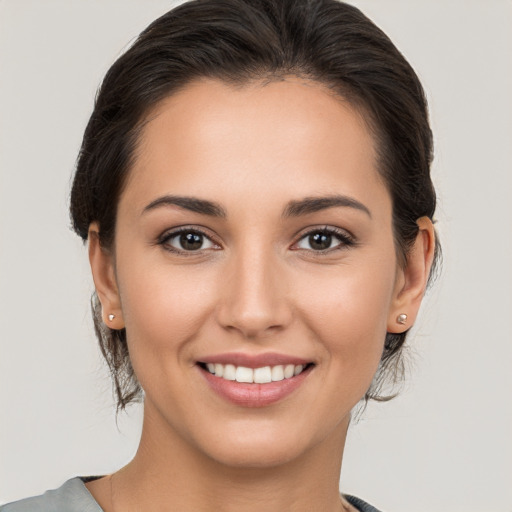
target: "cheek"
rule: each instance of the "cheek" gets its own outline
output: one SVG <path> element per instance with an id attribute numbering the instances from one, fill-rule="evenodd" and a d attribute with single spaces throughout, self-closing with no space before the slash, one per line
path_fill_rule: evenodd
<path id="1" fill-rule="evenodd" d="M 211 309 L 211 286 L 206 286 L 207 279 L 200 270 L 192 272 L 184 266 L 179 272 L 164 265 L 149 265 L 145 271 L 137 271 L 134 257 L 130 263 L 123 267 L 124 275 L 118 275 L 123 312 L 132 362 L 136 365 L 136 358 L 143 357 L 146 361 L 149 357 L 161 362 L 166 357 L 183 362 L 188 359 L 180 357 L 187 347 L 187 343 L 197 332 Z"/>
<path id="2" fill-rule="evenodd" d="M 328 276 L 317 275 L 314 287 L 311 280 L 302 278 L 295 281 L 300 284 L 295 296 L 303 298 L 299 304 L 300 314 L 313 336 L 321 342 L 331 365 L 344 375 L 344 382 L 351 379 L 360 383 L 359 387 L 364 387 L 369 384 L 376 370 L 381 357 L 385 340 L 388 317 L 394 289 L 394 266 L 388 261 L 379 265 L 376 261 L 374 265 L 354 266 L 347 266 Z"/>

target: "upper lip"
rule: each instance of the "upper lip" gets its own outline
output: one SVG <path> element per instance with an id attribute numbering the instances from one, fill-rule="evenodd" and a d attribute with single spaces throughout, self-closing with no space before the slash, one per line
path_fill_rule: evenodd
<path id="1" fill-rule="evenodd" d="M 272 366 L 292 364 L 297 365 L 306 365 L 313 362 L 311 360 L 307 360 L 302 358 L 290 355 L 277 353 L 271 353 L 251 354 L 234 352 L 232 353 L 223 353 L 206 356 L 198 360 L 198 362 L 208 364 L 208 363 L 229 364 L 236 366 L 241 366 L 249 368 L 258 368 L 268 366 Z"/>

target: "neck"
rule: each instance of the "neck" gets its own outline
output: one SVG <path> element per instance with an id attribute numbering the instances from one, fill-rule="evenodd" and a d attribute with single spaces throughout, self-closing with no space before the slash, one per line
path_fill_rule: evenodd
<path id="1" fill-rule="evenodd" d="M 167 510 L 193 510 L 197 512 L 216 510 L 224 512 L 250 512 L 263 510 L 270 512 L 286 510 L 297 512 L 314 510 L 333 511 L 343 510 L 339 495 L 339 481 L 343 451 L 349 419 L 344 420 L 330 436 L 313 446 L 299 457 L 293 460 L 262 467 L 234 467 L 223 464 L 205 455 L 168 427 L 162 428 L 159 418 L 146 408 L 141 439 L 137 454 L 131 462 L 113 476 L 114 500 L 114 509 L 129 512 L 133 510 L 151 510 L 157 512 Z"/>

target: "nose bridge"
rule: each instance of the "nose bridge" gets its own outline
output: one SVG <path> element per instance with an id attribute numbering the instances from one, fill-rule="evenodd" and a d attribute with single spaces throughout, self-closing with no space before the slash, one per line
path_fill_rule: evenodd
<path id="1" fill-rule="evenodd" d="M 267 239 L 263 242 L 253 239 L 247 241 L 234 250 L 229 262 L 226 277 L 224 298 L 220 307 L 220 314 L 219 319 L 224 327 L 238 330 L 246 337 L 254 338 L 284 327 L 289 322 L 291 315 L 286 299 L 286 285 L 283 273 L 280 269 L 278 257 Z"/>

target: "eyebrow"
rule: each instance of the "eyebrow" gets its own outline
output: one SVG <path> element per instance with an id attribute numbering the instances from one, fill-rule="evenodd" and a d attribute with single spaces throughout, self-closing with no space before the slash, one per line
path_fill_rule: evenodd
<path id="1" fill-rule="evenodd" d="M 282 215 L 283 218 L 296 217 L 313 213 L 323 210 L 335 207 L 346 207 L 355 209 L 365 213 L 372 219 L 371 211 L 362 203 L 352 197 L 341 195 L 331 195 L 320 197 L 307 197 L 303 199 L 290 201 L 285 208 Z M 185 196 L 166 195 L 156 199 L 147 205 L 142 212 L 143 214 L 147 212 L 163 206 L 176 206 L 197 213 L 214 217 L 226 218 L 227 214 L 225 210 L 220 204 L 207 200 Z"/>
<path id="2" fill-rule="evenodd" d="M 283 217 L 295 217 L 317 212 L 326 209 L 336 207 L 346 207 L 355 209 L 364 212 L 372 219 L 371 211 L 362 203 L 352 197 L 341 195 L 329 195 L 331 196 L 319 197 L 307 197 L 303 199 L 295 201 L 290 201 L 283 212 Z"/>
<path id="3" fill-rule="evenodd" d="M 214 217 L 220 217 L 225 218 L 227 215 L 225 210 L 218 204 L 207 200 L 184 196 L 167 195 L 156 199 L 147 205 L 142 212 L 143 214 L 149 211 L 162 206 L 176 206 L 197 213 Z"/>

